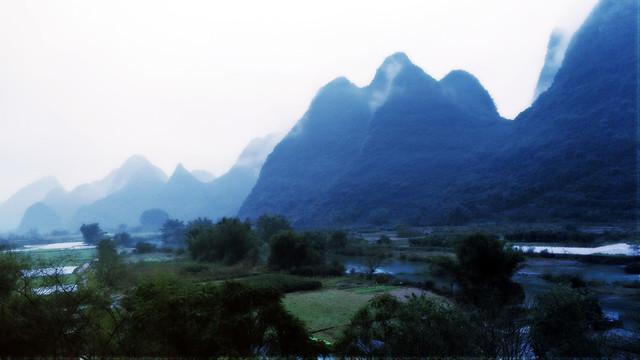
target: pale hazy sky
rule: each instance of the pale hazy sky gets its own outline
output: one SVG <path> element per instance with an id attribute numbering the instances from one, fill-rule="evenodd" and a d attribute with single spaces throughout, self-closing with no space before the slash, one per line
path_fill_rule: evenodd
<path id="1" fill-rule="evenodd" d="M 520 0 L 485 1 L 471 0 L 415 1 L 330 0 L 314 1 L 86 1 L 50 1 L 0 0 L 0 202 L 28 183 L 48 175 L 55 175 L 68 190 L 82 183 L 100 179 L 135 153 L 142 155 L 169 174 L 180 161 L 188 170 L 205 169 L 219 176 L 227 170 L 252 138 L 289 130 L 303 114 L 318 89 L 340 75 L 363 87 L 368 84 L 385 57 L 403 50 L 415 64 L 438 80 L 453 69 L 464 69 L 475 75 L 489 91 L 503 117 L 512 118 L 529 106 L 551 32 L 556 27 L 574 30 L 593 7 L 595 0 Z"/>

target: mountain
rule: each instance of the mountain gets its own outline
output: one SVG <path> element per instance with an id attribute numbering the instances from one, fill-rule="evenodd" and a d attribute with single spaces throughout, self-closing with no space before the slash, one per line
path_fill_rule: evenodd
<path id="1" fill-rule="evenodd" d="M 195 178 L 204 183 L 210 182 L 214 180 L 216 176 L 209 172 L 205 170 L 193 170 L 191 173 Z"/>
<path id="2" fill-rule="evenodd" d="M 0 231 L 10 231 L 14 230 L 19 226 L 21 219 L 28 207 L 37 202 L 42 200 L 50 191 L 56 188 L 62 188 L 62 186 L 55 177 L 45 177 L 22 188 L 7 200 L 0 206 Z"/>
<path id="3" fill-rule="evenodd" d="M 254 139 L 243 151 L 232 168 L 225 174 L 207 183 L 201 181 L 179 163 L 168 180 L 162 171 L 139 157 L 127 162 L 117 171 L 112 172 L 101 184 L 101 188 L 120 189 L 100 199 L 78 209 L 73 217 L 69 226 L 73 229 L 78 228 L 83 223 L 99 222 L 103 229 L 113 229 L 124 223 L 132 228 L 138 226 L 141 214 L 148 209 L 160 209 L 168 213 L 170 217 L 186 221 L 201 217 L 208 217 L 215 220 L 222 217 L 235 215 L 243 201 L 254 186 L 263 163 L 266 157 L 281 138 L 276 135 L 270 135 L 262 139 Z"/>
<path id="4" fill-rule="evenodd" d="M 260 174 L 261 169 L 268 155 L 273 151 L 274 147 L 283 137 L 279 134 L 271 134 L 265 137 L 253 139 L 247 146 L 239 156 L 233 167 L 226 173 L 218 178 L 207 184 L 207 192 L 213 203 L 208 216 L 214 220 L 223 217 L 235 216 L 243 202 L 254 186 Z"/>
<path id="5" fill-rule="evenodd" d="M 410 203 L 413 209 L 416 202 L 429 202 L 433 194 L 442 192 L 464 167 L 492 145 L 487 134 L 491 132 L 501 133 L 506 123 L 498 114 L 492 99 L 476 78 L 463 71 L 454 71 L 438 82 L 412 63 L 404 53 L 397 53 L 386 59 L 368 86 L 359 88 L 342 78 L 335 80 L 320 90 L 306 114 L 274 150 L 265 163 L 258 182 L 240 210 L 240 216 L 254 218 L 265 212 L 284 213 L 299 226 L 347 224 L 370 220 L 376 222 L 380 214 L 398 213 Z"/>
<path id="6" fill-rule="evenodd" d="M 414 224 L 457 224 L 467 221 L 620 221 L 637 219 L 638 92 L 637 2 L 630 0 L 605 0 L 600 2 L 563 51 L 558 39 L 552 39 L 541 84 L 552 77 L 552 82 L 533 104 L 513 121 L 501 119 L 490 96 L 472 74 L 456 69 L 438 82 L 410 62 L 406 55 L 398 53 L 386 59 L 368 86 L 359 88 L 343 78 L 338 78 L 321 89 L 302 118 L 267 158 L 257 183 L 239 211 L 239 216 L 255 218 L 265 212 L 285 214 L 298 227 L 321 227 L 363 225 L 403 222 Z M 559 58 L 561 52 L 563 57 L 555 71 L 550 60 Z"/>
<path id="7" fill-rule="evenodd" d="M 43 202 L 38 202 L 27 209 L 17 230 L 18 233 L 26 233 L 33 229 L 37 229 L 40 233 L 47 233 L 59 229 L 63 226 L 61 219 L 56 212 Z"/>
<path id="8" fill-rule="evenodd" d="M 496 156 L 489 171 L 504 175 L 492 185 L 505 189 L 495 209 L 510 213 L 517 219 L 540 219 L 542 210 L 548 219 L 576 219 L 584 222 L 638 220 L 638 23 L 638 2 L 633 0 L 605 0 L 598 4 L 569 43 L 561 66 L 556 73 L 553 83 L 532 105 L 515 119 L 513 130 L 500 154 Z"/>
<path id="9" fill-rule="evenodd" d="M 84 223 L 99 222 L 105 229 L 117 227 L 121 224 L 136 225 L 142 212 L 155 206 L 147 207 L 147 204 L 157 201 L 160 195 L 160 190 L 167 181 L 167 177 L 162 170 L 156 167 L 141 156 L 134 156 L 126 161 L 120 168 L 113 171 L 104 179 L 90 184 L 89 189 L 106 193 L 107 195 L 87 205 L 82 206 L 76 210 L 69 224 L 70 229 L 77 229 Z"/>
<path id="10" fill-rule="evenodd" d="M 534 91 L 533 102 L 537 99 L 541 93 L 547 90 L 553 82 L 555 75 L 562 64 L 564 57 L 570 38 L 566 33 L 559 29 L 555 29 L 551 34 L 543 67 L 540 73 L 536 87 Z"/>

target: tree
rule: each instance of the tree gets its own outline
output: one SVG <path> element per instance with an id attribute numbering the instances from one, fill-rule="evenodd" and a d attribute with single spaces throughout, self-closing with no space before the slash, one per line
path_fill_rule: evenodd
<path id="1" fill-rule="evenodd" d="M 382 246 L 389 247 L 392 245 L 392 242 L 389 236 L 387 235 L 381 235 L 379 239 L 377 240 L 376 241 L 376 245 Z"/>
<path id="2" fill-rule="evenodd" d="M 589 323 L 602 317 L 602 313 L 596 297 L 582 289 L 577 289 L 562 285 L 536 297 L 530 313 L 531 321 L 531 327 L 530 334 L 533 350 L 536 356 L 542 358 L 569 357 L 599 357 L 600 353 L 598 345 L 594 339 L 589 328 Z"/>
<path id="3" fill-rule="evenodd" d="M 343 249 L 346 245 L 348 240 L 347 233 L 341 230 L 337 230 L 333 232 L 332 233 L 327 243 L 327 247 L 332 250 Z"/>
<path id="4" fill-rule="evenodd" d="M 424 295 L 418 296 L 413 295 L 403 303 L 388 293 L 375 297 L 352 318 L 342 337 L 337 342 L 336 347 L 343 356 L 404 357 L 454 357 L 469 356 L 476 357 L 481 355 L 477 342 L 480 330 L 474 326 L 469 316 L 454 306 Z"/>
<path id="5" fill-rule="evenodd" d="M 185 229 L 186 229 L 183 221 L 176 219 L 167 219 L 163 224 L 161 230 L 161 238 L 164 243 L 171 245 L 180 245 L 184 244 L 186 238 Z"/>
<path id="6" fill-rule="evenodd" d="M 274 235 L 279 233 L 283 231 L 292 230 L 291 222 L 285 218 L 283 214 L 270 215 L 265 213 L 257 219 L 256 227 L 258 239 L 265 243 L 269 243 L 270 238 Z"/>
<path id="7" fill-rule="evenodd" d="M 479 339 L 479 345 L 482 349 L 483 356 L 508 358 L 518 357 L 523 346 L 521 332 L 524 295 L 523 287 L 510 279 L 524 259 L 523 253 L 507 247 L 505 242 L 498 239 L 494 236 L 477 233 L 459 239 L 454 246 L 457 261 L 452 269 L 454 282 L 459 286 L 455 294 L 459 304 L 473 313 L 476 321 L 483 326 L 482 335 Z M 442 261 L 440 265 L 450 266 L 446 262 Z"/>
<path id="8" fill-rule="evenodd" d="M 185 233 L 188 238 L 192 238 L 195 237 L 201 233 L 206 229 L 213 227 L 214 225 L 213 221 L 205 217 L 203 218 L 198 217 L 197 219 L 192 220 L 188 222 L 185 229 Z"/>
<path id="9" fill-rule="evenodd" d="M 17 282 L 8 296 L 0 298 L 0 358 L 19 357 L 104 357 L 115 353 L 114 348 L 119 339 L 119 329 L 123 318 L 118 311 L 118 307 L 100 284 L 85 274 L 76 273 L 72 275 L 64 274 L 58 261 L 54 264 L 41 260 L 35 261 L 29 258 L 21 256 L 11 260 L 12 264 L 18 259 L 21 268 L 40 269 L 47 266 L 47 271 L 32 270 L 28 273 L 9 271 Z M 6 264 L 4 254 L 0 254 L 0 264 Z M 9 268 L 16 269 L 16 265 Z"/>
<path id="10" fill-rule="evenodd" d="M 95 265 L 96 273 L 96 278 L 100 283 L 106 287 L 114 289 L 118 288 L 126 282 L 127 272 L 124 263 L 116 248 L 116 244 L 111 239 L 101 239 L 97 246 L 98 259 Z"/>
<path id="11" fill-rule="evenodd" d="M 508 304 L 518 304 L 524 300 L 524 289 L 510 279 L 524 259 L 523 253 L 506 247 L 505 241 L 501 241 L 494 236 L 477 233 L 465 237 L 456 242 L 454 246 L 458 264 L 455 270 L 456 281 L 460 287 L 460 300 L 480 308 L 502 307 Z"/>
<path id="12" fill-rule="evenodd" d="M 156 246 L 150 243 L 142 241 L 140 241 L 136 243 L 135 249 L 134 251 L 138 254 L 143 254 L 153 252 L 158 250 Z"/>
<path id="13" fill-rule="evenodd" d="M 169 219 L 169 214 L 165 211 L 161 209 L 150 209 L 143 212 L 140 217 L 140 223 L 142 227 L 143 231 L 149 231 L 154 232 L 159 230 L 162 226 L 165 221 Z"/>
<path id="14" fill-rule="evenodd" d="M 142 282 L 131 295 L 122 301 L 130 317 L 125 330 L 124 352 L 133 357 L 148 356 L 194 357 L 199 358 L 221 357 L 244 358 L 258 356 L 283 357 L 315 357 L 323 351 L 318 344 L 310 340 L 310 336 L 301 322 L 289 314 L 282 305 L 280 292 L 272 288 L 256 288 L 233 282 L 198 284 L 189 284 L 172 277 L 164 275 Z"/>
<path id="15" fill-rule="evenodd" d="M 113 240 L 117 246 L 124 246 L 128 245 L 131 241 L 131 237 L 129 233 L 125 232 L 119 232 L 114 235 Z"/>
<path id="16" fill-rule="evenodd" d="M 294 232 L 295 231 L 288 230 L 272 236 L 270 243 L 270 251 L 268 263 L 272 269 L 290 271 L 305 266 L 312 267 L 324 264 L 324 258 L 321 253 L 313 249 L 305 237 Z"/>
<path id="17" fill-rule="evenodd" d="M 94 223 L 90 224 L 83 224 L 80 228 L 83 238 L 85 243 L 94 245 L 98 243 L 105 234 L 100 227 L 98 223 Z"/>
<path id="18" fill-rule="evenodd" d="M 237 218 L 223 218 L 214 226 L 198 226 L 188 230 L 187 238 L 188 248 L 193 259 L 201 261 L 220 261 L 226 265 L 232 265 L 244 259 L 248 252 L 253 248 L 257 247 L 257 240 L 254 232 L 252 231 L 250 222 L 246 219 L 243 223 Z"/>

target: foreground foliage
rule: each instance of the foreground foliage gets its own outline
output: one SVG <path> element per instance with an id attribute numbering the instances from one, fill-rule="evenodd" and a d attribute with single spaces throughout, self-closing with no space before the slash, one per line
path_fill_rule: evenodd
<path id="1" fill-rule="evenodd" d="M 473 323 L 467 314 L 453 306 L 425 296 L 412 296 L 404 303 L 389 294 L 384 294 L 373 299 L 354 316 L 344 334 L 337 344 L 339 351 L 348 356 L 415 357 L 480 356 L 481 352 L 477 345 L 479 330 Z"/>

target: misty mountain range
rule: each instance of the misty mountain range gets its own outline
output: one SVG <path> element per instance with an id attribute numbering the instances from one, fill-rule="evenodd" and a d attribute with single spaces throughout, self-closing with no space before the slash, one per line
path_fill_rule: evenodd
<path id="1" fill-rule="evenodd" d="M 65 192 L 53 177 L 31 184 L 0 205 L 0 231 L 15 229 L 22 233 L 36 227 L 42 232 L 60 228 L 75 230 L 83 223 L 98 222 L 107 229 L 123 224 L 135 227 L 143 210 L 160 208 L 174 218 L 188 220 L 202 215 L 213 219 L 236 215 L 253 219 L 264 213 L 282 213 L 298 228 L 408 224 L 462 224 L 466 222 L 629 221 L 638 219 L 638 3 L 633 0 L 602 0 L 571 39 L 557 31 L 551 35 L 544 65 L 535 90 L 533 104 L 511 121 L 501 118 L 489 93 L 472 74 L 456 69 L 438 81 L 413 64 L 405 54 L 399 52 L 386 59 L 369 85 L 361 88 L 340 77 L 319 90 L 306 113 L 279 144 L 274 136 L 251 142 L 228 173 L 213 180 L 211 173 L 189 172 L 179 164 L 170 178 L 143 158 L 135 156 L 101 180 Z"/>
<path id="2" fill-rule="evenodd" d="M 84 223 L 99 222 L 104 229 L 116 229 L 123 223 L 129 227 L 138 226 L 141 213 L 151 209 L 163 209 L 173 218 L 189 220 L 199 217 L 217 218 L 235 215 L 256 181 L 262 164 L 279 139 L 278 135 L 273 134 L 264 138 L 254 139 L 243 151 L 232 168 L 225 174 L 217 178 L 211 174 L 201 171 L 188 172 L 180 163 L 170 177 L 142 156 L 132 156 L 119 168 L 112 171 L 103 179 L 76 187 L 67 193 L 55 178 L 47 178 L 25 187 L 0 206 L 0 231 L 16 230 L 19 234 L 35 229 L 42 232 L 61 229 L 76 230 Z M 5 217 L 4 214 L 18 214 L 21 210 L 23 217 Z"/>

